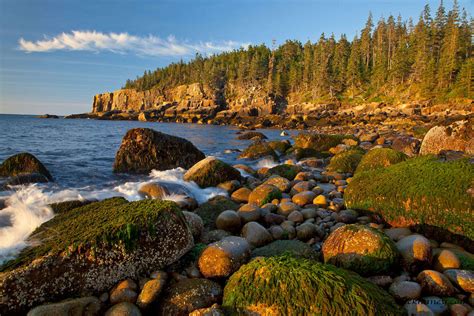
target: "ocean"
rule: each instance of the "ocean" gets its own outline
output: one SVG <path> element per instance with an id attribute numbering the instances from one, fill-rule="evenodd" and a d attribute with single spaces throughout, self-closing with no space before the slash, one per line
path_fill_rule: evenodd
<path id="1" fill-rule="evenodd" d="M 54 182 L 43 184 L 35 184 L 15 187 L 7 191 L 0 191 L 0 198 L 8 200 L 8 206 L 0 211 L 0 263 L 12 258 L 26 246 L 25 240 L 34 229 L 54 216 L 48 204 L 69 200 L 86 199 L 102 199 L 115 196 L 122 196 L 130 200 L 136 200 L 141 198 L 138 194 L 138 189 L 142 184 L 154 181 L 177 184 L 183 187 L 200 203 L 216 195 L 225 195 L 225 192 L 217 188 L 202 189 L 193 183 L 183 181 L 182 177 L 185 171 L 181 168 L 164 171 L 153 171 L 148 175 L 113 174 L 112 167 L 115 155 L 127 130 L 139 127 L 151 128 L 158 131 L 187 139 L 208 156 L 215 156 L 230 164 L 243 163 L 255 167 L 272 166 L 275 162 L 263 160 L 257 163 L 237 159 L 238 151 L 244 149 L 252 141 L 236 139 L 238 127 L 224 126 L 128 121 L 112 121 L 81 119 L 42 119 L 28 115 L 0 115 L 0 162 L 12 155 L 22 152 L 29 152 L 36 156 L 48 169 L 54 178 Z M 296 132 L 290 131 L 290 136 L 280 136 L 281 130 L 267 129 L 261 131 L 270 139 L 287 139 Z"/>

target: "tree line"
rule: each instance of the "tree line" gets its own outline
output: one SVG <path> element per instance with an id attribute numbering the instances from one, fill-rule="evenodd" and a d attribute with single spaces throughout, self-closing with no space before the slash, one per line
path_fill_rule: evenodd
<path id="1" fill-rule="evenodd" d="M 452 9 L 447 11 L 442 2 L 432 16 L 430 6 L 426 5 L 416 24 L 410 19 L 406 22 L 400 17 L 381 18 L 375 23 L 370 13 L 364 27 L 350 42 L 343 33 L 338 40 L 332 35 L 328 37 L 323 33 L 315 44 L 309 41 L 304 44 L 295 40 L 289 40 L 278 47 L 269 48 L 263 44 L 206 57 L 198 54 L 189 62 L 180 61 L 154 71 L 147 71 L 140 77 L 127 81 L 124 87 L 143 91 L 153 87 L 163 90 L 180 85 L 198 82 L 209 85 L 212 89 L 224 91 L 229 98 L 235 89 L 223 89 L 229 86 L 247 88 L 256 86 L 276 97 L 290 98 L 304 102 L 317 102 L 341 100 L 356 102 L 361 101 L 383 101 L 388 102 L 430 99 L 441 101 L 458 98 L 474 98 L 473 75 L 474 66 L 473 47 L 473 37 L 474 22 L 465 9 L 461 9 L 455 0 Z"/>

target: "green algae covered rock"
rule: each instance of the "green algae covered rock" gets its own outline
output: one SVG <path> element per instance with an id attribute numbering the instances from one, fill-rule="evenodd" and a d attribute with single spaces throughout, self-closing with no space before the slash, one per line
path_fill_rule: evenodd
<path id="1" fill-rule="evenodd" d="M 333 264 L 337 266 L 351 270 L 363 275 L 383 274 L 388 272 L 398 263 L 399 253 L 393 241 L 383 233 L 376 229 L 364 225 L 354 224 L 343 226 L 333 231 L 325 241 L 322 250 L 324 262 Z"/>
<path id="2" fill-rule="evenodd" d="M 401 309 L 390 295 L 380 288 L 352 272 L 329 265 L 310 260 L 285 256 L 278 257 L 257 258 L 240 268 L 228 281 L 224 289 L 223 306 L 231 314 L 288 315 L 403 315 Z"/>
<path id="3" fill-rule="evenodd" d="M 295 140 L 294 147 L 297 148 L 307 149 L 311 149 L 317 152 L 327 152 L 331 148 L 336 146 L 342 143 L 345 138 L 353 139 L 355 137 L 348 135 L 341 135 L 337 134 L 333 135 L 329 134 L 309 133 L 304 132 L 297 135 L 294 139 Z"/>
<path id="4" fill-rule="evenodd" d="M 266 184 L 262 184 L 257 187 L 250 193 L 248 202 L 251 204 L 253 203 L 258 205 L 259 206 L 269 203 L 275 199 L 281 199 L 282 195 L 281 191 L 275 186 L 273 185 Z"/>
<path id="5" fill-rule="evenodd" d="M 0 301 L 0 314 L 21 313 L 27 308 L 45 301 L 53 301 L 87 292 L 96 294 L 108 290 L 119 281 L 128 278 L 134 278 L 173 263 L 193 247 L 193 238 L 185 219 L 176 203 L 169 201 L 145 200 L 130 203 L 122 198 L 113 198 L 70 210 L 59 214 L 35 230 L 27 241 L 31 246 L 23 250 L 15 260 L 6 263 L 0 269 L 0 296 L 5 299 Z"/>
<path id="6" fill-rule="evenodd" d="M 0 177 L 12 177 L 24 174 L 40 174 L 47 178 L 50 181 L 54 180 L 51 175 L 44 165 L 33 155 L 27 152 L 23 153 L 17 154 L 6 159 L 0 166 Z"/>
<path id="7" fill-rule="evenodd" d="M 376 169 L 390 166 L 406 160 L 409 157 L 405 154 L 397 151 L 390 148 L 374 148 L 362 157 L 362 159 L 357 167 L 356 172 L 370 171 Z"/>
<path id="8" fill-rule="evenodd" d="M 302 170 L 299 166 L 287 164 L 282 164 L 277 166 L 273 167 L 268 170 L 268 175 L 278 175 L 287 179 L 291 181 L 295 178 L 296 174 Z"/>
<path id="9" fill-rule="evenodd" d="M 262 158 L 268 156 L 272 157 L 273 159 L 277 159 L 278 156 L 271 146 L 267 142 L 263 141 L 256 141 L 246 148 L 239 156 L 239 158 L 256 159 Z"/>
<path id="10" fill-rule="evenodd" d="M 213 186 L 214 187 L 221 183 L 228 181 L 235 180 L 240 180 L 241 178 L 240 172 L 236 169 L 220 160 L 214 157 L 207 157 L 197 163 L 193 166 L 185 173 L 184 178 L 185 181 L 192 181 L 196 182 L 199 186 L 203 188 Z"/>
<path id="11" fill-rule="evenodd" d="M 473 215 L 474 196 L 469 191 L 473 188 L 474 178 L 474 165 L 466 159 L 448 162 L 441 161 L 432 156 L 414 158 L 385 168 L 356 173 L 346 190 L 344 195 L 346 206 L 350 208 L 380 213 L 386 221 L 393 226 L 404 226 L 427 227 L 439 229 L 439 234 L 455 234 L 462 238 L 466 238 L 472 241 L 474 237 Z"/>
<path id="12" fill-rule="evenodd" d="M 361 160 L 364 155 L 364 150 L 357 148 L 356 149 L 352 149 L 339 153 L 332 157 L 329 164 L 327 168 L 329 172 L 348 173 L 354 173 Z"/>
<path id="13" fill-rule="evenodd" d="M 269 141 L 268 143 L 271 148 L 276 151 L 280 153 L 285 153 L 291 146 L 290 142 L 286 140 L 280 141 L 276 140 L 274 141 Z"/>
<path id="14" fill-rule="evenodd" d="M 313 260 L 318 260 L 319 256 L 319 253 L 309 245 L 301 241 L 297 240 L 277 240 L 263 247 L 257 248 L 252 251 L 252 257 L 268 257 L 285 255 L 285 254 L 300 258 L 312 259 Z"/>
<path id="15" fill-rule="evenodd" d="M 217 196 L 212 198 L 206 202 L 200 205 L 194 212 L 200 216 L 204 222 L 204 226 L 210 229 L 216 229 L 215 222 L 220 213 L 226 210 L 237 210 L 240 205 L 228 198 L 223 196 Z"/>

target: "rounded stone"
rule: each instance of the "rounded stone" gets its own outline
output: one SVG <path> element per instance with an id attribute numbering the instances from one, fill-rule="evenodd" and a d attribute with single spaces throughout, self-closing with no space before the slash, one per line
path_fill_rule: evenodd
<path id="1" fill-rule="evenodd" d="M 432 250 L 431 245 L 428 239 L 423 236 L 414 234 L 416 235 L 412 235 L 404 237 L 397 242 L 396 245 L 401 254 L 402 258 L 402 262 L 406 270 L 412 272 L 416 272 L 431 265 L 432 257 Z"/>
<path id="2" fill-rule="evenodd" d="M 321 237 L 321 232 L 317 226 L 313 224 L 306 222 L 296 227 L 296 231 L 297 237 L 299 240 L 306 241 L 314 237 Z"/>
<path id="3" fill-rule="evenodd" d="M 289 202 L 281 202 L 278 206 L 278 208 L 277 213 L 286 217 L 294 211 L 299 210 L 299 206 L 292 202 L 287 201 Z"/>
<path id="4" fill-rule="evenodd" d="M 245 187 L 242 187 L 233 192 L 231 196 L 231 199 L 239 203 L 247 203 L 249 199 L 249 196 L 252 191 L 249 189 Z"/>
<path id="5" fill-rule="evenodd" d="M 146 183 L 139 188 L 138 193 L 141 197 L 142 196 L 146 198 L 161 199 L 165 196 L 170 194 L 167 188 L 160 185 L 161 184 L 155 183 Z"/>
<path id="6" fill-rule="evenodd" d="M 389 287 L 389 291 L 391 295 L 395 297 L 396 299 L 401 301 L 414 300 L 419 298 L 421 294 L 421 287 L 419 283 L 408 281 L 403 281 L 399 282 L 395 282 Z"/>
<path id="7" fill-rule="evenodd" d="M 348 224 L 351 224 L 356 222 L 358 217 L 358 213 L 356 211 L 348 209 L 349 210 L 343 210 L 337 213 L 336 221 L 344 223 Z"/>
<path id="8" fill-rule="evenodd" d="M 460 268 L 461 264 L 460 260 L 459 259 L 455 253 L 450 250 L 446 249 L 443 249 L 437 253 L 433 256 L 433 266 L 434 270 L 441 272 L 448 269 L 456 269 Z"/>
<path id="9" fill-rule="evenodd" d="M 292 211 L 288 216 L 288 220 L 292 221 L 296 223 L 300 223 L 303 222 L 304 218 L 301 212 L 297 211 Z"/>
<path id="10" fill-rule="evenodd" d="M 111 290 L 110 295 L 110 303 L 115 304 L 125 302 L 135 303 L 138 295 L 136 292 L 138 288 L 137 284 L 133 281 L 129 279 L 120 282 Z"/>
<path id="11" fill-rule="evenodd" d="M 311 204 L 316 195 L 314 192 L 310 191 L 304 191 L 296 194 L 292 197 L 292 202 L 296 204 L 301 207 L 307 205 L 307 204 Z"/>
<path id="12" fill-rule="evenodd" d="M 327 206 L 327 200 L 325 196 L 323 195 L 317 195 L 313 200 L 313 204 L 317 205 L 319 207 L 326 208 Z"/>
<path id="13" fill-rule="evenodd" d="M 186 220 L 188 223 L 195 241 L 199 240 L 199 239 L 203 232 L 204 228 L 204 223 L 201 217 L 195 213 L 187 211 L 182 211 L 183 215 L 185 216 Z"/>
<path id="14" fill-rule="evenodd" d="M 431 270 L 424 270 L 417 275 L 417 280 L 421 285 L 423 292 L 429 295 L 450 296 L 454 294 L 456 290 L 451 283 L 447 277 L 441 273 L 437 271 Z"/>
<path id="15" fill-rule="evenodd" d="M 115 305 L 111 307 L 106 311 L 105 316 L 140 316 L 142 315 L 138 307 L 131 303 L 127 302 L 123 302 Z"/>
<path id="16" fill-rule="evenodd" d="M 249 222 L 243 226 L 242 231 L 242 235 L 252 246 L 256 247 L 260 247 L 265 245 L 272 241 L 272 236 L 263 226 L 256 222 Z"/>
<path id="17" fill-rule="evenodd" d="M 240 232 L 241 226 L 241 218 L 238 213 L 232 210 L 226 210 L 219 214 L 216 220 L 216 227 L 219 229 L 227 231 L 234 233 Z"/>
<path id="18" fill-rule="evenodd" d="M 396 228 L 391 228 L 385 229 L 385 234 L 390 238 L 395 241 L 398 241 L 404 237 L 411 235 L 412 233 L 409 228 L 403 227 L 394 227 Z"/>
<path id="19" fill-rule="evenodd" d="M 273 185 L 278 188 L 281 192 L 287 192 L 290 190 L 291 186 L 291 182 L 287 179 L 283 177 L 276 175 L 274 175 L 264 182 L 264 184 Z"/>
<path id="20" fill-rule="evenodd" d="M 161 274 L 160 277 L 152 279 L 146 282 L 143 287 L 137 299 L 136 303 L 140 308 L 145 309 L 157 300 L 165 285 L 167 280 L 167 274 Z"/>
<path id="21" fill-rule="evenodd" d="M 249 203 L 250 204 L 245 204 L 241 206 L 237 212 L 241 219 L 244 224 L 248 222 L 254 221 L 258 221 L 259 220 L 261 215 L 261 211 L 259 207 L 255 204 Z"/>
<path id="22" fill-rule="evenodd" d="M 452 283 L 456 285 L 464 291 L 468 293 L 474 293 L 474 271 L 470 270 L 449 269 L 444 271 L 444 275 L 448 277 L 448 278 Z"/>
<path id="23" fill-rule="evenodd" d="M 254 203 L 258 205 L 259 206 L 263 205 L 272 201 L 275 199 L 280 199 L 281 197 L 281 191 L 276 187 L 272 185 L 264 184 L 262 184 L 254 189 L 250 194 L 248 199 L 249 203 Z"/>

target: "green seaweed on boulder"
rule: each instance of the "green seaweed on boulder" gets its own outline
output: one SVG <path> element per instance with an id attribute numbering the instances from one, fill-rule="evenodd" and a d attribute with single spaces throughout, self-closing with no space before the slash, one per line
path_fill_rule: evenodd
<path id="1" fill-rule="evenodd" d="M 329 265 L 306 259 L 296 258 L 289 256 L 281 256 L 279 257 L 257 258 L 242 267 L 230 277 L 224 289 L 223 306 L 231 315 L 251 314 L 252 313 L 266 315 L 403 315 L 402 310 L 390 295 L 382 289 L 352 272 Z"/>
<path id="2" fill-rule="evenodd" d="M 267 174 L 270 175 L 278 175 L 285 178 L 289 180 L 293 180 L 297 174 L 301 169 L 301 168 L 295 165 L 286 164 L 283 164 L 276 166 L 269 169 Z"/>
<path id="3" fill-rule="evenodd" d="M 337 154 L 333 157 L 332 157 L 328 166 L 327 170 L 331 172 L 346 173 L 354 173 L 365 152 L 359 148 L 353 148 L 355 149 L 350 149 Z"/>
<path id="4" fill-rule="evenodd" d="M 345 191 L 345 201 L 348 208 L 378 213 L 390 224 L 397 226 L 404 226 L 427 225 L 443 229 L 448 233 L 456 234 L 472 241 L 474 237 L 473 215 L 474 195 L 467 193 L 474 183 L 474 166 L 467 158 L 448 162 L 438 160 L 435 156 L 416 157 L 385 168 L 356 173 Z"/>
<path id="5" fill-rule="evenodd" d="M 134 248 L 142 233 L 148 233 L 152 235 L 156 233 L 154 225 L 158 222 L 164 225 L 171 219 L 186 222 L 180 209 L 175 202 L 154 200 L 148 199 L 129 203 L 124 197 L 106 199 L 100 202 L 93 203 L 58 214 L 53 218 L 36 229 L 28 239 L 34 246 L 27 248 L 21 252 L 17 258 L 4 264 L 0 269 L 0 271 L 7 271 L 27 263 L 36 258 L 47 254 L 78 251 L 82 249 L 93 249 L 98 246 L 106 245 L 123 244 L 126 250 L 130 250 Z"/>
<path id="6" fill-rule="evenodd" d="M 390 148 L 374 148 L 365 154 L 354 172 L 358 172 L 369 171 L 390 166 L 404 161 L 409 158 L 406 154 L 402 153 Z"/>
<path id="7" fill-rule="evenodd" d="M 295 142 L 294 147 L 297 148 L 308 149 L 312 149 L 317 152 L 327 152 L 331 148 L 336 146 L 342 143 L 344 139 L 355 139 L 355 137 L 351 135 L 331 134 L 307 133 L 301 133 L 294 137 Z"/>
<path id="8" fill-rule="evenodd" d="M 276 153 L 268 143 L 269 142 L 261 141 L 256 141 L 247 147 L 239 156 L 239 158 L 256 159 L 268 156 L 273 157 L 271 158 L 276 159 L 279 157 Z"/>
<path id="9" fill-rule="evenodd" d="M 254 249 L 252 252 L 252 257 L 266 257 L 286 255 L 290 255 L 298 258 L 302 258 L 314 260 L 319 260 L 319 253 L 313 248 L 307 244 L 298 240 L 278 240 L 259 248 Z"/>
<path id="10" fill-rule="evenodd" d="M 63 213 L 82 206 L 89 204 L 94 202 L 95 201 L 83 200 L 84 201 L 78 200 L 73 200 L 71 201 L 67 201 L 55 203 L 49 205 L 55 214 Z"/>

